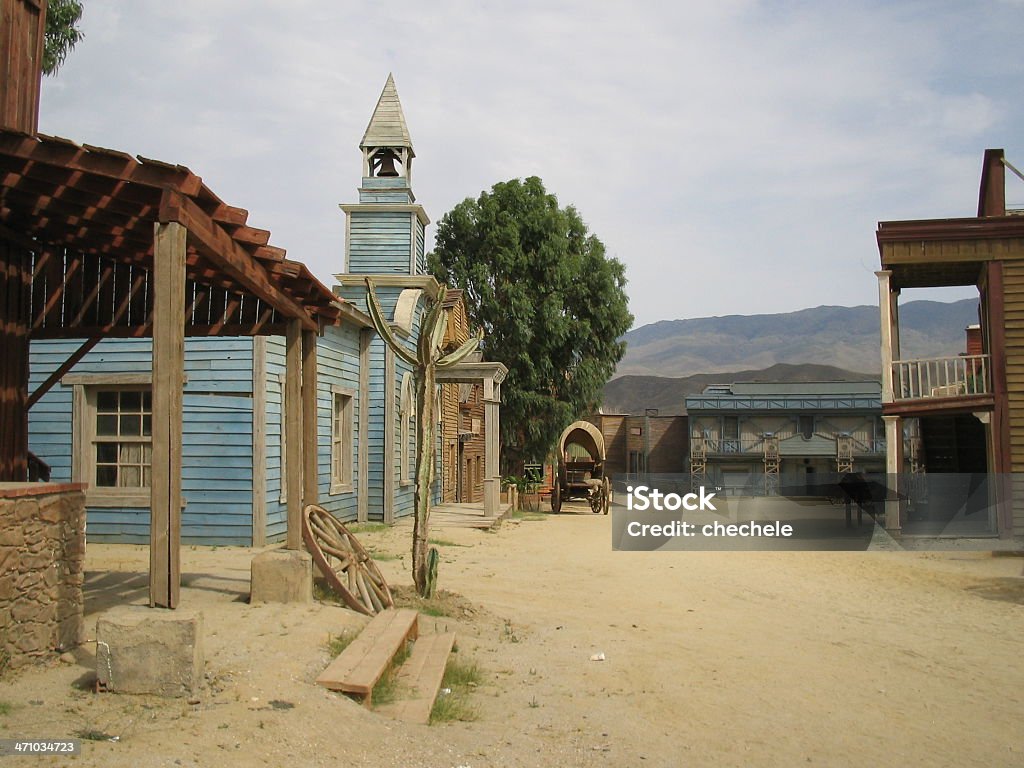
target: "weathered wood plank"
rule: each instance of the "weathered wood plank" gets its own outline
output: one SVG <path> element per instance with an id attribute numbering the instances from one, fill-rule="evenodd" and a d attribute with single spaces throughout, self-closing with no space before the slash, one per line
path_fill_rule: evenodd
<path id="1" fill-rule="evenodd" d="M 186 230 L 181 224 L 154 224 L 154 253 L 153 406 L 150 550 L 150 606 L 177 607 L 180 591 L 180 552 L 183 388 L 184 384 L 184 307 Z"/>
<path id="2" fill-rule="evenodd" d="M 302 548 L 301 524 L 303 484 L 303 411 L 301 385 L 302 369 L 302 326 L 299 320 L 288 321 L 286 339 L 285 410 L 286 455 L 282 471 L 287 479 L 286 489 L 287 549 L 298 550 Z"/>
<path id="3" fill-rule="evenodd" d="M 418 612 L 408 609 L 386 609 L 374 617 L 336 659 L 318 676 L 316 683 L 328 689 L 363 696 L 365 705 L 370 706 L 373 687 L 385 672 L 391 661 L 407 641 L 415 639 L 418 633 Z"/>
<path id="4" fill-rule="evenodd" d="M 423 635 L 418 638 L 409 659 L 401 666 L 396 679 L 399 689 L 410 692 L 408 697 L 380 709 L 381 713 L 406 722 L 427 724 L 435 701 L 439 692 L 450 653 L 456 638 L 455 632 L 446 634 Z"/>

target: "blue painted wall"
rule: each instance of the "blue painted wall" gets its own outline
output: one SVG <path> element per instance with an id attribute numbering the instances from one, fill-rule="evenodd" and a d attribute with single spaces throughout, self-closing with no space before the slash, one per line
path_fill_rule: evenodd
<path id="1" fill-rule="evenodd" d="M 182 541 L 188 543 L 250 544 L 252 537 L 252 340 L 247 338 L 187 339 L 185 349 L 186 384 L 184 394 L 182 490 L 186 505 L 182 513 Z M 73 387 L 57 384 L 31 409 L 29 419 L 30 449 L 51 465 L 54 480 L 71 480 Z M 132 374 L 151 373 L 151 342 L 147 339 L 109 339 L 102 342 L 74 367 L 72 373 Z M 149 542 L 149 508 L 89 508 L 86 514 L 89 541 Z M 31 355 L 30 389 L 34 389 L 80 345 L 79 341 L 33 341 Z"/>

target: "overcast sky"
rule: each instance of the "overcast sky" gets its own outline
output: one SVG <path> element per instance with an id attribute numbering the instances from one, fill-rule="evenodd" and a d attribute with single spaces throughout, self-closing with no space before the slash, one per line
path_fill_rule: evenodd
<path id="1" fill-rule="evenodd" d="M 342 267 L 344 219 L 336 204 L 356 201 L 361 169 L 359 142 L 389 72 L 393 72 L 417 155 L 413 179 L 416 196 L 434 222 L 458 202 L 509 178 L 539 175 L 563 205 L 573 204 L 610 253 L 626 265 L 630 303 L 638 325 L 665 319 L 787 311 L 811 306 L 877 303 L 877 221 L 975 215 L 981 159 L 985 147 L 1004 147 L 1011 162 L 1024 169 L 1021 36 L 1024 32 L 1023 2 L 630 2 L 328 2 L 236 0 L 85 0 L 84 37 L 56 77 L 44 78 L 40 131 L 188 166 L 226 202 L 249 210 L 251 225 L 271 230 L 271 242 L 307 264 L 327 285 Z M 1024 182 L 1008 181 L 1008 202 L 1024 204 Z"/>

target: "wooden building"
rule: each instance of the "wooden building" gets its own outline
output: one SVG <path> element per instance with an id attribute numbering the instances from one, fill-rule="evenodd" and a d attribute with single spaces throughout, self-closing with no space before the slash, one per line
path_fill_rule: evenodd
<path id="1" fill-rule="evenodd" d="M 360 205 L 346 206 L 346 273 L 339 275 L 338 293 L 348 292 L 352 304 L 327 293 L 333 315 L 315 338 L 315 391 L 301 439 L 309 449 L 310 497 L 344 521 L 390 521 L 412 514 L 415 471 L 415 401 L 411 370 L 372 332 L 368 317 L 353 304 L 365 307 L 365 276 L 372 276 L 394 327 L 410 346 L 417 344 L 424 293 L 435 295 L 439 286 L 424 270 L 423 238 L 427 217 L 414 200 L 407 176 L 379 175 L 394 167 L 386 148 L 408 169 L 413 153 L 390 76 L 362 143 L 364 174 Z M 295 476 L 286 469 L 290 442 L 286 414 L 290 397 L 286 342 L 278 337 L 188 338 L 184 350 L 182 506 L 182 538 L 187 543 L 255 545 L 279 541 L 286 537 L 289 490 Z M 100 340 L 33 407 L 30 420 L 31 450 L 50 466 L 54 478 L 89 483 L 86 495 L 90 539 L 124 542 L 146 541 L 149 537 L 148 463 L 151 437 L 142 425 L 151 418 L 152 345 L 148 338 Z M 77 346 L 64 340 L 36 340 L 32 347 L 32 386 L 52 376 Z M 449 345 L 468 339 L 468 327 L 458 291 L 447 300 Z M 444 462 L 459 459 L 461 450 L 446 453 L 446 442 L 440 434 L 435 500 L 446 498 Z M 442 388 L 457 393 L 466 388 L 482 393 L 486 374 L 470 383 L 443 383 Z M 457 403 L 452 412 L 439 411 L 458 431 L 462 415 Z M 138 434 L 130 437 L 111 426 L 139 422 Z M 478 493 L 467 500 L 483 501 L 482 476 Z M 491 365 L 491 381 L 504 370 Z"/>
<path id="2" fill-rule="evenodd" d="M 483 499 L 483 483 L 487 445 L 485 409 L 482 384 L 476 383 L 449 383 L 441 385 L 441 408 L 442 442 L 440 448 L 441 501 L 447 503 L 475 503 Z M 462 289 L 448 289 L 444 305 L 449 314 L 444 341 L 445 350 L 455 350 L 470 338 L 470 327 Z M 477 352 L 470 357 L 470 362 L 481 362 L 482 356 Z"/>
<path id="3" fill-rule="evenodd" d="M 884 434 L 881 421 L 880 384 L 876 381 L 856 382 L 805 382 L 797 383 L 739 382 L 729 385 L 710 385 L 700 394 L 685 398 L 690 430 L 690 467 L 693 486 L 719 486 L 725 495 L 762 495 L 819 496 L 823 485 L 837 481 L 837 475 L 858 471 L 877 474 L 884 471 Z"/>
<path id="4" fill-rule="evenodd" d="M 334 276 L 339 284 L 334 290 L 349 303 L 366 311 L 366 278 L 372 278 L 383 310 L 398 335 L 414 350 L 418 338 L 421 318 L 428 300 L 437 299 L 440 285 L 427 271 L 424 249 L 425 229 L 430 220 L 412 191 L 412 167 L 415 153 L 393 77 L 389 75 L 359 146 L 362 154 L 363 174 L 357 203 L 340 205 L 346 216 L 346 243 L 343 272 Z M 411 369 L 376 335 L 368 351 L 370 404 L 366 444 L 369 455 L 369 508 L 381 510 L 384 523 L 413 511 L 415 449 L 414 404 Z M 452 495 L 444 486 L 452 481 L 453 461 L 458 488 L 459 444 L 451 444 L 451 423 L 462 423 L 445 404 L 453 386 L 469 385 L 482 391 L 484 449 L 479 481 L 480 495 L 469 500 L 456 490 L 456 499 L 483 503 L 485 515 L 496 516 L 499 503 L 499 419 L 500 387 L 506 373 L 505 365 L 475 360 L 437 371 L 439 414 L 450 421 L 439 426 L 435 498 L 450 499 Z M 450 346 L 470 334 L 460 297 L 452 295 L 445 343 Z"/>
<path id="5" fill-rule="evenodd" d="M 249 226 L 246 211 L 223 202 L 189 168 L 36 134 L 44 4 L 27 0 L 3 0 L 4 35 L 21 30 L 7 49 L 0 112 L 0 314 L 3 344 L 0 371 L 0 481 L 19 483 L 28 479 L 30 409 L 75 370 L 75 366 L 105 338 L 152 338 L 148 397 L 139 391 L 94 397 L 96 430 L 117 431 L 92 466 L 94 484 L 120 486 L 121 477 L 150 482 L 140 492 L 149 496 L 150 602 L 172 608 L 178 603 L 184 450 L 185 337 L 285 335 L 286 356 L 287 510 L 286 536 L 289 548 L 301 547 L 300 515 L 303 502 L 317 500 L 315 432 L 302 429 L 316 418 L 316 338 L 321 329 L 338 321 L 349 310 L 301 264 L 285 259 L 285 251 L 269 244 L 269 232 Z M 30 346 L 38 339 L 79 340 L 42 382 L 32 381 Z"/>
<path id="6" fill-rule="evenodd" d="M 878 277 L 880 303 L 883 413 L 888 441 L 887 466 L 896 491 L 887 503 L 886 528 L 904 535 L 946 533 L 1010 537 L 1024 535 L 1024 484 L 1017 479 L 1024 470 L 1024 214 L 1006 208 L 1006 169 L 1020 176 L 998 148 L 985 151 L 976 217 L 878 223 L 877 236 L 881 265 Z M 936 359 L 905 359 L 901 356 L 898 299 L 903 289 L 971 285 L 979 289 L 980 346 L 969 338 L 969 352 Z M 965 500 L 950 521 L 934 514 L 916 514 L 910 486 L 922 478 L 898 477 L 907 460 L 915 467 L 911 475 L 963 477 Z"/>
<path id="7" fill-rule="evenodd" d="M 638 474 L 682 474 L 688 471 L 689 441 L 686 416 L 672 415 L 661 416 L 652 411 L 644 415 L 608 414 L 602 413 L 586 418 L 600 429 L 604 438 L 606 451 L 605 472 L 615 480 Z"/>

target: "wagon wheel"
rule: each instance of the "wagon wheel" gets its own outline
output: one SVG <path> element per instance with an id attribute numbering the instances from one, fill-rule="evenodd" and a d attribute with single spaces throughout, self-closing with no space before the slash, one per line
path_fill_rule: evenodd
<path id="1" fill-rule="evenodd" d="M 560 513 L 561 505 L 562 502 L 561 497 L 560 482 L 556 481 L 553 485 L 551 495 L 551 508 L 554 513 Z"/>
<path id="2" fill-rule="evenodd" d="M 318 505 L 309 505 L 304 509 L 303 522 L 303 539 L 319 569 L 332 588 L 338 593 L 349 608 L 368 615 L 374 615 L 385 609 L 393 606 L 393 600 L 387 584 L 371 557 L 344 525 L 328 512 Z"/>
<path id="3" fill-rule="evenodd" d="M 612 490 L 610 478 L 606 477 L 605 476 L 603 486 L 604 491 L 603 496 L 603 514 L 607 515 L 612 501 Z"/>
<path id="4" fill-rule="evenodd" d="M 604 506 L 605 490 L 603 485 L 592 488 L 588 499 L 593 513 L 597 514 L 601 512 Z"/>

